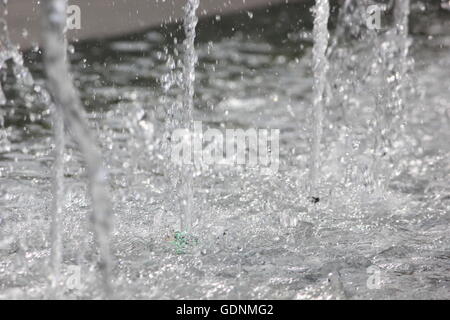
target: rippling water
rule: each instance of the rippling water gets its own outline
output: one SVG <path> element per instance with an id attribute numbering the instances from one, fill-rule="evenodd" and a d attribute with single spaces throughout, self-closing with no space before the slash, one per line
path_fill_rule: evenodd
<path id="1" fill-rule="evenodd" d="M 312 16 L 301 4 L 202 20 L 199 25 L 198 61 L 194 117 L 215 128 L 280 128 L 280 170 L 275 176 L 261 176 L 259 172 L 237 167 L 217 167 L 198 171 L 194 180 L 195 210 L 202 216 L 190 239 L 176 240 L 174 234 L 178 212 L 174 211 L 173 195 L 164 174 L 166 163 L 162 150 L 166 106 L 184 93 L 176 86 L 163 95 L 164 75 L 171 73 L 176 79 L 182 71 L 177 63 L 182 57 L 182 25 L 171 25 L 116 39 L 77 43 L 71 55 L 75 78 L 90 116 L 90 123 L 101 143 L 103 157 L 110 174 L 110 188 L 113 199 L 115 228 L 111 245 L 115 259 L 113 287 L 117 298 L 209 298 L 342 299 L 375 298 L 450 298 L 450 91 L 448 87 L 450 64 L 449 13 L 423 12 L 416 8 L 412 18 L 414 71 L 411 76 L 414 90 L 407 98 L 405 111 L 406 127 L 396 138 L 392 152 L 395 162 L 393 178 L 385 190 L 369 189 L 363 180 L 366 157 L 363 153 L 355 155 L 359 170 L 350 181 L 345 181 L 343 160 L 348 149 L 347 123 L 350 118 L 356 129 L 351 134 L 364 135 L 367 111 L 373 107 L 364 92 L 348 105 L 330 101 L 326 110 L 322 197 L 314 209 L 307 195 L 310 119 L 312 99 Z M 49 274 L 52 160 L 54 147 L 48 107 L 31 103 L 9 81 L 4 86 L 9 105 L 2 110 L 6 123 L 0 133 L 0 298 L 49 298 Z M 90 206 L 82 157 L 73 142 L 69 141 L 65 157 L 66 205 L 64 216 L 64 278 L 70 280 L 75 266 L 80 266 L 81 287 L 67 288 L 60 294 L 67 298 L 100 298 L 92 231 L 87 220 Z M 39 52 L 30 51 L 25 59 L 38 82 L 43 82 L 43 66 Z M 380 271 L 380 289 L 368 289 L 369 266 Z M 361 47 L 359 59 L 370 57 L 371 47 Z"/>

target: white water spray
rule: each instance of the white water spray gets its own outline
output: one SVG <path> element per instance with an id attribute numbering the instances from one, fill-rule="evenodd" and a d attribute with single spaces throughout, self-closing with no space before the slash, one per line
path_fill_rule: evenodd
<path id="1" fill-rule="evenodd" d="M 44 26 L 43 41 L 45 52 L 45 65 L 52 96 L 57 107 L 61 109 L 64 118 L 79 145 L 86 163 L 88 176 L 90 180 L 90 189 L 92 197 L 93 209 L 92 220 L 100 256 L 100 265 L 103 281 L 103 289 L 107 295 L 111 293 L 110 282 L 112 267 L 112 262 L 109 245 L 109 239 L 111 227 L 111 207 L 108 194 L 106 190 L 106 173 L 102 165 L 101 154 L 95 145 L 79 96 L 72 82 L 66 57 L 66 49 L 65 32 L 67 17 L 66 11 L 67 5 L 67 0 L 46 0 L 43 4 L 43 22 Z"/>
<path id="2" fill-rule="evenodd" d="M 378 43 L 378 53 L 381 64 L 382 84 L 375 97 L 376 103 L 375 117 L 376 119 L 376 133 L 374 151 L 374 167 L 378 167 L 385 159 L 389 159 L 390 167 L 394 168 L 394 142 L 399 139 L 405 127 L 405 108 L 407 97 L 406 91 L 409 81 L 407 76 L 409 67 L 409 49 L 410 45 L 409 32 L 410 0 L 396 0 L 394 10 L 394 26 L 386 34 L 386 40 L 382 43 Z M 390 171 L 384 170 L 373 176 L 374 183 L 382 190 L 386 188 L 391 176 Z"/>
<path id="3" fill-rule="evenodd" d="M 62 234 L 62 219 L 64 211 L 64 155 L 65 143 L 64 120 L 62 110 L 54 105 L 52 105 L 53 130 L 55 142 L 55 149 L 54 153 L 55 157 L 53 168 L 52 195 L 53 193 L 51 230 L 51 264 L 53 280 L 53 286 L 56 286 L 59 282 L 61 267 L 63 253 Z"/>
<path id="4" fill-rule="evenodd" d="M 185 12 L 184 27 L 186 38 L 184 42 L 183 77 L 184 86 L 183 107 L 183 116 L 182 123 L 192 131 L 194 118 L 193 114 L 194 108 L 195 78 L 195 69 L 198 59 L 195 47 L 196 29 L 198 18 L 196 12 L 199 6 L 199 0 L 188 0 L 184 8 Z M 193 173 L 191 167 L 185 165 L 182 169 L 182 183 L 181 190 L 182 196 L 181 211 L 181 231 L 190 232 L 195 218 L 193 204 L 194 200 L 193 191 Z"/>
<path id="5" fill-rule="evenodd" d="M 324 93 L 327 79 L 328 61 L 326 56 L 326 52 L 328 47 L 329 34 L 328 29 L 328 22 L 330 14 L 329 0 L 317 0 L 314 10 L 315 14 L 313 34 L 314 41 L 313 54 L 313 71 L 314 75 L 313 98 L 313 119 L 312 142 L 312 147 L 310 159 L 310 188 L 311 196 L 318 199 L 318 187 L 320 171 L 320 166 L 321 158 L 320 154 L 321 150 L 321 143 L 323 132 Z"/>
<path id="6" fill-rule="evenodd" d="M 400 84 L 399 90 L 401 91 L 399 95 L 401 100 L 400 104 L 400 108 L 399 112 L 403 111 L 404 102 L 405 98 L 405 92 L 404 88 L 406 76 L 408 69 L 408 60 L 410 44 L 409 37 L 409 26 L 410 4 L 410 0 L 397 0 L 395 6 L 394 15 L 395 23 L 395 27 L 399 38 L 398 47 L 397 79 Z"/>

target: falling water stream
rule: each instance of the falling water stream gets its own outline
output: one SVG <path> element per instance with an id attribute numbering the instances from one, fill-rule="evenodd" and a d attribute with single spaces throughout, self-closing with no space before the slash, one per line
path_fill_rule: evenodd
<path id="1" fill-rule="evenodd" d="M 55 142 L 55 159 L 53 169 L 53 181 L 52 190 L 53 196 L 52 211 L 51 234 L 52 251 L 51 254 L 51 266 L 53 273 L 53 280 L 54 286 L 58 285 L 60 279 L 61 267 L 63 252 L 62 218 L 64 213 L 65 194 L 64 191 L 64 158 L 65 142 L 64 119 L 61 109 L 53 105 L 52 111 L 53 117 L 53 123 Z"/>
<path id="2" fill-rule="evenodd" d="M 410 7 L 411 5 L 410 0 L 405 0 L 403 1 L 396 1 L 395 4 L 395 12 L 394 12 L 396 28 L 400 39 L 399 48 L 400 64 L 400 81 L 404 79 L 404 74 L 406 71 L 408 66 L 407 63 L 410 45 L 409 39 L 409 25 Z"/>
<path id="3" fill-rule="evenodd" d="M 112 265 L 109 240 L 111 228 L 112 211 L 106 188 L 107 179 L 105 170 L 102 165 L 102 158 L 95 144 L 87 122 L 84 113 L 78 94 L 72 83 L 66 58 L 67 46 L 66 48 L 65 32 L 67 17 L 66 11 L 67 5 L 67 0 L 46 0 L 44 4 L 44 31 L 43 35 L 45 55 L 45 64 L 51 93 L 57 108 L 60 109 L 74 137 L 81 148 L 87 168 L 91 191 L 93 208 L 92 219 L 100 256 L 100 267 L 102 274 L 104 291 L 109 295 L 111 290 L 110 285 Z M 61 184 L 62 156 L 63 139 L 61 136 L 56 138 L 58 150 L 57 162 L 57 183 Z M 56 133 L 63 136 L 62 124 L 56 124 Z M 57 256 L 62 254 L 54 251 L 62 248 L 58 243 L 52 252 Z M 54 217 L 52 225 L 59 225 L 60 217 Z M 55 235 L 53 240 L 60 242 L 60 235 Z M 61 117 L 55 116 L 56 121 L 61 121 Z M 62 212 L 54 212 L 55 216 Z M 53 260 L 61 260 L 58 256 Z M 56 199 L 61 195 L 55 194 Z"/>
<path id="4" fill-rule="evenodd" d="M 375 144 L 373 149 L 374 159 L 372 169 L 372 181 L 380 190 L 385 190 L 396 169 L 395 162 L 395 149 L 401 149 L 394 146 L 399 140 L 399 136 L 404 134 L 406 116 L 409 111 L 405 108 L 408 102 L 413 97 L 409 97 L 407 92 L 411 81 L 408 76 L 408 72 L 411 68 L 409 53 L 409 49 L 411 45 L 409 37 L 409 27 L 410 1 L 396 1 L 393 9 L 394 13 L 393 26 L 385 34 L 378 37 L 375 41 L 377 44 L 380 74 L 381 77 L 379 89 L 375 94 L 376 111 L 374 116 L 376 133 Z"/>
<path id="5" fill-rule="evenodd" d="M 172 158 L 172 154 L 175 141 L 171 141 L 173 133 L 177 130 L 187 130 L 192 132 L 194 121 L 194 105 L 195 83 L 196 78 L 195 69 L 198 59 L 195 47 L 196 27 L 198 20 L 196 12 L 199 6 L 199 0 L 188 0 L 184 7 L 184 12 L 183 29 L 185 38 L 182 48 L 182 59 L 178 59 L 178 50 L 172 55 L 168 55 L 167 62 L 168 72 L 162 76 L 161 81 L 164 93 L 163 102 L 166 106 L 165 133 L 165 152 L 164 156 L 167 161 L 165 168 L 165 175 L 170 182 L 171 187 L 166 191 L 174 194 L 174 198 L 170 200 L 168 204 L 169 210 L 178 212 L 178 223 L 172 224 L 171 228 L 183 233 L 190 233 L 196 218 L 195 214 L 194 201 L 193 181 L 194 177 L 194 164 L 185 163 L 179 164 L 175 164 Z M 167 101 L 170 91 L 174 87 L 180 88 L 183 93 L 182 97 L 174 101 Z M 186 145 L 191 145 L 191 137 L 189 134 L 184 137 Z M 168 216 L 163 218 L 168 221 Z M 178 42 L 177 37 L 174 42 Z"/>

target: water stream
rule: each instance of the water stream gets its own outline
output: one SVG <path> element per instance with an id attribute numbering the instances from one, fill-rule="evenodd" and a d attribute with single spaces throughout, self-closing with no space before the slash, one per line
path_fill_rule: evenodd
<path id="1" fill-rule="evenodd" d="M 322 144 L 324 107 L 325 100 L 324 95 L 327 82 L 328 61 L 326 55 L 329 37 L 328 24 L 330 13 L 329 0 L 318 0 L 314 9 L 315 17 L 314 21 L 313 36 L 314 41 L 313 52 L 314 93 L 313 108 L 312 144 L 310 168 L 310 184 L 311 182 L 310 192 L 315 202 L 320 200 L 317 189 L 320 180 L 321 144 Z"/>
<path id="2" fill-rule="evenodd" d="M 103 288 L 106 294 L 110 294 L 111 290 L 110 283 L 111 279 L 112 263 L 109 240 L 111 229 L 112 209 L 106 188 L 107 180 L 107 174 L 102 164 L 102 157 L 95 144 L 86 119 L 79 96 L 72 82 L 66 57 L 67 47 L 65 35 L 67 16 L 67 0 L 47 0 L 43 5 L 43 21 L 44 26 L 43 38 L 45 57 L 45 67 L 48 78 L 51 95 L 58 110 L 55 117 L 55 126 L 57 155 L 55 169 L 55 184 L 62 184 L 62 179 L 64 144 L 63 140 L 64 130 L 61 122 L 62 118 L 58 113 L 62 114 L 69 127 L 74 138 L 82 150 L 83 157 L 86 162 L 92 200 L 92 220 L 100 257 L 99 267 L 101 271 L 103 280 Z M 59 269 L 62 251 L 60 231 L 53 229 L 52 236 L 53 244 L 52 248 L 53 260 L 53 267 Z M 60 225 L 61 203 L 61 194 L 55 193 L 56 203 L 52 227 L 59 229 Z"/>
<path id="3" fill-rule="evenodd" d="M 184 89 L 183 104 L 183 124 L 188 130 L 193 130 L 194 110 L 195 78 L 196 80 L 195 69 L 198 59 L 195 47 L 196 27 L 198 22 L 197 11 L 200 1 L 198 0 L 188 0 L 184 9 L 185 11 L 184 28 L 186 36 L 184 43 L 183 76 L 183 85 Z M 188 166 L 184 165 L 182 169 L 181 186 L 182 194 L 181 231 L 190 232 L 195 218 L 193 190 L 193 170 Z"/>

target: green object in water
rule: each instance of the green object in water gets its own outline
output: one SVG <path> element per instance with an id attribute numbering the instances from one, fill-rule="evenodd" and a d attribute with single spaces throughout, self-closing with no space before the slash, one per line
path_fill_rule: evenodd
<path id="1" fill-rule="evenodd" d="M 175 231 L 173 244 L 175 245 L 177 255 L 178 254 L 185 254 L 189 246 L 196 245 L 199 241 L 185 232 L 176 232 Z"/>

